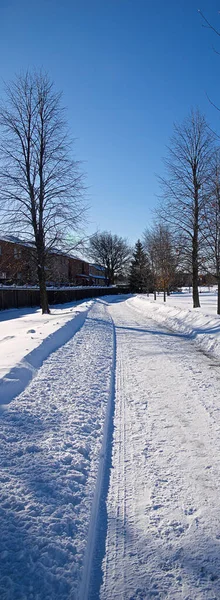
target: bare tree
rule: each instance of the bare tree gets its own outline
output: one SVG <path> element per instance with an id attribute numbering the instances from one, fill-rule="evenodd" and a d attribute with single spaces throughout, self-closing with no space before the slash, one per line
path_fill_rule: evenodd
<path id="1" fill-rule="evenodd" d="M 100 233 L 95 233 L 90 239 L 88 251 L 90 257 L 96 262 L 105 268 L 106 280 L 107 285 L 111 285 L 115 283 L 115 278 L 123 274 L 124 269 L 126 269 L 131 257 L 131 251 L 126 240 L 121 237 L 105 231 Z"/>
<path id="2" fill-rule="evenodd" d="M 164 294 L 164 301 L 166 301 L 166 293 L 169 293 L 170 287 L 174 280 L 179 259 L 180 252 L 180 248 L 176 245 L 168 226 L 158 222 L 150 229 L 146 229 L 143 235 L 143 244 L 150 263 L 153 276 L 155 290 L 162 289 Z"/>
<path id="3" fill-rule="evenodd" d="M 193 307 L 199 307 L 198 279 L 201 219 L 204 200 L 211 173 L 214 141 L 214 135 L 210 130 L 203 115 L 197 110 L 191 112 L 183 124 L 174 126 L 174 132 L 168 152 L 168 157 L 165 161 L 166 171 L 166 176 L 160 179 L 162 194 L 159 215 L 172 229 L 175 233 L 180 232 L 185 243 L 186 258 L 190 257 L 192 276 L 193 298 Z"/>
<path id="4" fill-rule="evenodd" d="M 220 31 L 213 25 L 212 24 L 206 17 L 203 12 L 199 9 L 198 10 L 198 11 L 203 21 L 203 26 L 207 28 L 208 29 L 212 30 L 217 36 L 220 36 Z M 215 50 L 215 52 L 220 53 Z"/>
<path id="5" fill-rule="evenodd" d="M 202 220 L 203 218 L 202 237 L 202 250 L 203 270 L 212 275 L 217 280 L 218 290 L 217 313 L 220 314 L 220 154 L 218 150 L 214 156 L 213 165 L 213 169 L 208 192 L 206 198 L 206 202 L 204 203 Z"/>
<path id="6" fill-rule="evenodd" d="M 28 73 L 18 76 L 14 81 L 6 86 L 6 100 L 0 105 L 0 123 L 1 129 L 0 152 L 0 207 L 1 225 L 4 230 L 25 237 L 34 248 L 33 255 L 36 259 L 42 311 L 49 313 L 49 309 L 46 288 L 46 263 L 52 249 L 62 249 L 72 242 L 73 232 L 77 232 L 84 209 L 83 198 L 83 181 L 78 162 L 71 158 L 71 143 L 69 139 L 63 110 L 61 106 L 61 94 L 54 92 L 54 86 L 46 73 Z"/>

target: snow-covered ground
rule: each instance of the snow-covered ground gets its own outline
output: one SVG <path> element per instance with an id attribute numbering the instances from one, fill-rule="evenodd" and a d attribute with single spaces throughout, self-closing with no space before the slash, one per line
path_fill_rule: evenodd
<path id="1" fill-rule="evenodd" d="M 53 309 L 53 316 L 41 316 L 37 310 L 5 311 L 0 314 L 0 357 L 5 360 L 1 384 L 0 441 L 1 448 L 0 471 L 1 492 L 0 499 L 0 600 L 139 600 L 157 598 L 173 600 L 216 600 L 220 598 L 220 473 L 219 463 L 220 443 L 220 318 L 215 315 L 217 296 L 206 293 L 201 311 L 191 309 L 191 298 L 186 294 L 172 295 L 164 306 L 160 295 L 156 302 L 146 296 L 112 296 Z M 10 359 L 7 355 L 11 348 L 13 353 Z"/>
<path id="2" fill-rule="evenodd" d="M 220 442 L 220 395 L 219 362 L 198 352 L 188 337 L 165 329 L 146 316 L 143 299 L 140 306 L 138 297 L 122 303 L 112 304 L 110 311 L 115 324 L 117 351 L 115 408 L 112 465 L 107 503 L 107 532 L 106 549 L 102 567 L 104 575 L 100 596 L 101 600 L 168 598 L 174 600 L 208 600 L 220 598 L 220 469 L 219 464 Z"/>
<path id="3" fill-rule="evenodd" d="M 217 309 L 217 286 L 205 287 L 199 287 L 200 309 L 194 309 L 202 313 L 212 315 L 216 315 Z M 183 288 L 181 292 L 174 292 L 169 295 L 171 296 L 166 296 L 166 305 L 171 306 L 177 306 L 184 309 L 192 309 L 192 289 Z M 161 291 L 157 296 L 156 304 L 164 304 L 163 295 Z M 151 293 L 149 297 L 153 301 L 153 296 Z"/>
<path id="4" fill-rule="evenodd" d="M 208 291 L 208 289 L 202 289 L 200 296 L 201 307 L 197 309 L 192 309 L 192 295 L 186 291 L 180 293 L 170 294 L 164 303 L 162 293 L 158 295 L 156 301 L 153 300 L 153 296 L 139 295 L 132 299 L 133 304 L 142 314 L 155 320 L 160 324 L 181 334 L 188 335 L 189 339 L 194 340 L 196 344 L 205 352 L 209 352 L 220 359 L 220 316 L 216 314 L 217 308 L 217 295 L 216 291 Z"/>
<path id="5" fill-rule="evenodd" d="M 23 393 L 8 404 L 1 413 L 0 422 L 1 455 L 0 468 L 1 495 L 0 500 L 0 600 L 72 600 L 78 597 L 80 582 L 88 535 L 90 540 L 90 549 L 93 548 L 93 527 L 89 529 L 91 513 L 95 524 L 99 496 L 97 479 L 100 469 L 100 457 L 105 448 L 103 444 L 109 411 L 112 395 L 113 325 L 105 303 L 97 301 L 92 304 L 83 325 L 68 342 L 50 355 Z M 84 572 L 90 573 L 89 557 L 85 561 Z"/>
<path id="6" fill-rule="evenodd" d="M 28 308 L 0 311 L 0 405 L 8 403 L 14 397 L 23 390 L 42 364 L 49 354 L 54 351 L 68 341 L 84 322 L 88 310 L 91 305 L 91 301 L 83 301 L 52 307 L 50 315 L 42 315 L 40 309 L 36 308 Z"/>

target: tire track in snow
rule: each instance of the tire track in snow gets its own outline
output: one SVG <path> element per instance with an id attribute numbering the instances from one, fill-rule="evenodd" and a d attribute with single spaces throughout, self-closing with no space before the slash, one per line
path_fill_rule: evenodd
<path id="1" fill-rule="evenodd" d="M 116 338 L 113 320 L 111 318 L 113 334 L 113 342 L 112 365 L 108 404 L 106 414 L 103 434 L 103 438 L 95 492 L 92 505 L 87 545 L 84 562 L 83 574 L 79 594 L 79 600 L 98 600 L 100 587 L 102 582 L 102 572 L 101 568 L 103 559 L 105 552 L 105 544 L 107 532 L 107 516 L 106 501 L 108 492 L 112 455 L 113 422 L 115 403 L 115 382 L 116 360 Z M 103 301 L 97 301 L 105 304 Z"/>
<path id="2" fill-rule="evenodd" d="M 117 481 L 117 493 L 114 514 L 109 516 L 109 522 L 111 534 L 112 544 L 114 548 L 113 559 L 113 564 L 108 560 L 109 552 L 109 537 L 107 540 L 106 554 L 107 562 L 105 566 L 105 580 L 109 578 L 109 573 L 113 571 L 114 575 L 113 578 L 116 582 L 119 574 L 117 570 L 120 562 L 120 574 L 124 584 L 121 599 L 124 600 L 124 596 L 125 580 L 126 576 L 124 568 L 124 560 L 126 553 L 126 495 L 127 491 L 126 484 L 126 428 L 125 423 L 126 419 L 125 414 L 125 399 L 122 392 L 121 401 L 117 407 L 118 417 L 121 424 L 119 431 L 115 433 L 115 452 L 117 456 L 116 461 L 119 466 L 118 473 L 120 481 Z M 117 392 L 124 389 L 124 372 L 122 368 L 122 358 L 120 348 L 118 348 L 117 357 Z M 115 476 L 115 470 L 112 475 Z"/>
<path id="3" fill-rule="evenodd" d="M 133 482 L 135 475 L 132 470 L 133 464 L 133 457 L 135 454 L 135 437 L 132 430 L 132 417 L 129 405 L 129 399 L 127 393 L 126 381 L 128 380 L 128 366 L 125 359 L 124 350 L 124 346 L 120 339 L 120 334 L 117 333 L 117 358 L 116 381 L 116 401 L 115 418 L 113 468 L 111 472 L 111 480 L 109 493 L 108 504 L 111 508 L 108 515 L 108 530 L 106 544 L 106 553 L 103 563 L 103 584 L 100 591 L 100 598 L 107 600 L 111 598 L 115 600 L 127 600 L 127 589 L 129 585 L 129 575 L 126 562 L 126 558 L 128 554 L 137 556 L 137 548 L 134 549 L 133 541 L 135 538 L 135 507 L 132 502 L 133 496 Z M 109 588 L 109 580 L 112 583 L 111 592 Z M 133 512 L 129 511 L 132 505 Z"/>

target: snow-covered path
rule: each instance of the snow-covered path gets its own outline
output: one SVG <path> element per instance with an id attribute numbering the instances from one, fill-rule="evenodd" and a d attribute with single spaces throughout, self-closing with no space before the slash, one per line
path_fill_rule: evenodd
<path id="1" fill-rule="evenodd" d="M 218 362 L 203 355 L 183 336 L 164 330 L 137 310 L 134 298 L 124 302 L 112 303 L 110 310 L 116 329 L 116 390 L 112 466 L 107 504 L 108 522 L 105 556 L 103 562 L 103 581 L 100 593 L 101 600 L 126 600 L 158 598 L 193 600 L 220 599 L 220 366 Z"/>
<path id="2" fill-rule="evenodd" d="M 0 600 L 139 600 L 155 598 L 173 600 L 220 600 L 220 361 L 204 355 L 185 333 L 171 332 L 147 316 L 144 299 L 115 297 L 90 301 L 85 312 L 70 326 L 74 336 L 45 360 L 24 392 L 6 405 L 2 405 L 0 415 L 0 440 L 1 448 L 0 471 Z"/>
<path id="3" fill-rule="evenodd" d="M 49 357 L 25 391 L 6 407 L 0 414 L 0 445 L 1 449 L 0 472 L 0 600 L 76 600 L 78 594 L 89 530 L 91 509 L 95 526 L 98 497 L 97 478 L 99 471 L 106 417 L 111 399 L 113 347 L 113 326 L 105 303 L 96 300 L 92 305 L 84 324 L 72 339 Z M 83 567 L 89 576 L 89 560 Z M 92 552 L 93 536 L 91 531 L 90 538 L 90 552 Z"/>

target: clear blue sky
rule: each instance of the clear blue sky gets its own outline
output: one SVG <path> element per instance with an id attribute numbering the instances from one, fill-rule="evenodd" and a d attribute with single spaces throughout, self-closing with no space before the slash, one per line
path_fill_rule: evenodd
<path id="1" fill-rule="evenodd" d="M 63 91 L 63 101 L 68 109 L 68 121 L 72 135 L 77 138 L 75 145 L 75 157 L 84 161 L 89 189 L 90 221 L 87 231 L 91 233 L 97 229 L 106 229 L 128 238 L 131 243 L 135 242 L 152 220 L 152 210 L 157 201 L 158 186 L 155 174 L 163 172 L 162 158 L 165 154 L 174 121 L 181 122 L 192 107 L 199 107 L 220 135 L 220 114 L 209 103 L 206 94 L 220 107 L 220 88 L 219 84 L 220 58 L 212 49 L 212 44 L 220 53 L 220 39 L 203 26 L 198 11 L 199 7 L 216 27 L 220 28 L 219 0 L 15 0 L 0 0 L 0 54 L 1 58 L 0 79 L 0 96 L 3 92 L 3 82 L 14 78 L 15 73 L 34 67 L 43 67 L 49 74 L 57 89 Z"/>

